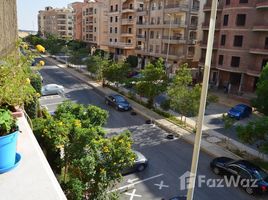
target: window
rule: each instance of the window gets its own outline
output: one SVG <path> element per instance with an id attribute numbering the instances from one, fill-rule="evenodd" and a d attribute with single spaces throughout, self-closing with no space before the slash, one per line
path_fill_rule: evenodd
<path id="1" fill-rule="evenodd" d="M 129 16 L 128 19 L 131 20 L 132 18 L 132 16 Z"/>
<path id="2" fill-rule="evenodd" d="M 115 43 L 117 43 L 117 38 L 115 38 Z"/>
<path id="3" fill-rule="evenodd" d="M 222 35 L 221 38 L 221 45 L 224 46 L 225 44 L 226 39 L 226 35 Z"/>
<path id="4" fill-rule="evenodd" d="M 113 22 L 113 17 L 110 17 L 110 22 Z"/>
<path id="5" fill-rule="evenodd" d="M 239 2 L 240 4 L 244 3 L 248 3 L 248 0 L 240 0 Z"/>
<path id="6" fill-rule="evenodd" d="M 226 26 L 228 25 L 228 21 L 229 15 L 224 15 L 223 25 Z"/>
<path id="7" fill-rule="evenodd" d="M 129 7 L 131 9 L 133 9 L 133 4 L 130 4 Z"/>
<path id="8" fill-rule="evenodd" d="M 131 44 L 132 40 L 131 42 L 131 39 L 128 39 L 128 43 Z"/>
<path id="9" fill-rule="evenodd" d="M 150 33 L 150 37 L 151 39 L 154 38 L 154 31 L 151 31 Z"/>
<path id="10" fill-rule="evenodd" d="M 112 38 L 110 38 L 110 42 L 112 42 Z"/>
<path id="11" fill-rule="evenodd" d="M 94 36 L 94 41 L 96 41 L 96 36 Z"/>
<path id="12" fill-rule="evenodd" d="M 115 16 L 115 22 L 118 22 L 118 16 Z"/>
<path id="13" fill-rule="evenodd" d="M 118 30 L 116 26 L 115 28 L 115 33 L 117 33 L 117 29 Z"/>
<path id="14" fill-rule="evenodd" d="M 110 6 L 110 11 L 113 12 L 113 6 Z"/>
<path id="15" fill-rule="evenodd" d="M 150 45 L 149 51 L 152 52 L 153 52 L 153 45 Z"/>
<path id="16" fill-rule="evenodd" d="M 246 22 L 246 14 L 238 14 L 236 20 L 236 25 L 239 26 L 244 26 Z"/>
<path id="17" fill-rule="evenodd" d="M 235 35 L 234 37 L 234 41 L 233 46 L 238 47 L 242 47 L 243 40 L 243 36 L 239 35 Z"/>
<path id="18" fill-rule="evenodd" d="M 219 57 L 218 64 L 220 65 L 224 64 L 223 63 L 224 56 L 223 55 L 219 55 Z"/>
<path id="19" fill-rule="evenodd" d="M 240 63 L 240 57 L 232 56 L 231 63 L 231 67 L 239 67 Z"/>
<path id="20" fill-rule="evenodd" d="M 160 24 L 161 20 L 159 16 L 157 19 L 157 24 Z"/>
<path id="21" fill-rule="evenodd" d="M 97 12 L 97 9 L 94 9 L 94 14 L 98 13 Z"/>
<path id="22" fill-rule="evenodd" d="M 96 27 L 94 27 L 94 32 L 96 32 Z"/>
<path id="23" fill-rule="evenodd" d="M 159 53 L 160 51 L 160 47 L 161 46 L 157 45 L 156 44 L 155 53 Z"/>
<path id="24" fill-rule="evenodd" d="M 267 49 L 268 49 L 268 37 L 266 37 L 265 40 L 265 44 L 264 48 Z"/>
<path id="25" fill-rule="evenodd" d="M 110 33 L 112 33 L 112 27 L 110 27 Z"/>
<path id="26" fill-rule="evenodd" d="M 263 59 L 261 67 L 261 70 L 265 67 L 268 62 L 268 59 Z"/>
<path id="27" fill-rule="evenodd" d="M 116 11 L 118 11 L 118 5 L 116 4 L 115 12 Z"/>
<path id="28" fill-rule="evenodd" d="M 128 28 L 128 33 L 132 34 L 130 33 L 132 33 L 132 28 Z"/>
<path id="29" fill-rule="evenodd" d="M 226 5 L 229 5 L 230 4 L 230 0 L 226 0 Z"/>

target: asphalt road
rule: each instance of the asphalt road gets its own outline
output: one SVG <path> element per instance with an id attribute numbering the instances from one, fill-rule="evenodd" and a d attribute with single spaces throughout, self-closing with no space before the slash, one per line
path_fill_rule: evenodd
<path id="1" fill-rule="evenodd" d="M 55 110 L 56 106 L 66 98 L 78 103 L 89 104 L 93 104 L 109 111 L 109 118 L 105 128 L 110 134 L 117 134 L 122 131 L 127 129 L 131 131 L 134 142 L 133 148 L 143 153 L 149 160 L 149 164 L 145 171 L 125 176 L 122 182 L 114 188 L 120 192 L 120 199 L 127 200 L 147 200 L 168 199 L 174 196 L 186 194 L 187 191 L 182 189 L 183 185 L 179 177 L 189 170 L 190 166 L 193 146 L 179 139 L 171 140 L 166 139 L 166 132 L 156 126 L 145 124 L 145 119 L 139 115 L 133 116 L 128 112 L 119 112 L 108 106 L 104 102 L 104 98 L 98 94 L 89 86 L 69 74 L 62 69 L 55 66 L 48 62 L 45 63 L 50 66 L 46 66 L 40 71 L 44 79 L 44 84 L 53 83 L 60 84 L 64 86 L 66 90 L 65 98 L 57 95 L 41 98 L 41 104 L 46 107 L 51 111 Z M 197 188 L 194 197 L 195 200 L 243 200 L 266 199 L 268 197 L 253 197 L 248 195 L 240 189 L 235 187 L 223 188 L 208 187 L 203 182 L 202 186 Z M 198 174 L 206 176 L 206 180 L 211 178 L 216 179 L 220 178 L 212 173 L 209 168 L 209 163 L 212 158 L 210 155 L 201 152 L 200 156 L 199 169 Z M 130 183 L 134 184 L 132 187 Z"/>

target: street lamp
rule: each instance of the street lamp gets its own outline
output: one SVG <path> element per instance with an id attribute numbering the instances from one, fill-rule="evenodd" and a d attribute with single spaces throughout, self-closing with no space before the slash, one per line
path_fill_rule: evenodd
<path id="1" fill-rule="evenodd" d="M 197 123 L 197 128 L 195 138 L 194 148 L 192 160 L 191 171 L 191 176 L 189 180 L 188 190 L 187 195 L 187 200 L 192 200 L 194 192 L 196 177 L 198 164 L 200 149 L 202 134 L 202 127 L 205 109 L 208 87 L 208 83 L 210 70 L 212 54 L 212 48 L 214 39 L 215 25 L 216 20 L 217 8 L 218 0 L 212 0 L 211 14 L 210 19 L 209 32 L 208 36 L 207 49 L 205 63 L 204 69 L 204 73 L 202 87 L 200 102 L 198 118 Z"/>
<path id="2" fill-rule="evenodd" d="M 168 58 L 169 54 L 170 42 L 171 26 L 171 15 L 170 14 L 166 14 L 169 16 L 170 21 L 169 26 L 168 41 L 167 52 L 165 64 L 166 64 L 166 70 L 167 72 L 168 64 Z"/>

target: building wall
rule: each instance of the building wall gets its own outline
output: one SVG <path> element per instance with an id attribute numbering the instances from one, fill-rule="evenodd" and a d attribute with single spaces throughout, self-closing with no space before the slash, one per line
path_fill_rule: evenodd
<path id="1" fill-rule="evenodd" d="M 232 0 L 229 5 L 225 0 L 220 0 L 218 8 L 214 44 L 212 64 L 212 70 L 218 70 L 219 78 L 217 81 L 217 85 L 221 86 L 222 83 L 227 82 L 233 83 L 231 92 L 238 94 L 245 92 L 254 92 L 258 78 L 264 65 L 268 60 L 268 1 L 250 0 L 246 3 L 242 3 L 238 0 Z M 205 18 L 203 25 L 203 41 L 201 47 L 203 50 L 201 54 L 201 63 L 203 62 L 202 58 L 205 54 L 207 40 L 210 12 L 211 0 L 207 0 L 204 10 Z M 243 14 L 246 16 L 244 25 L 237 25 L 237 16 Z M 241 46 L 235 46 L 235 36 L 242 36 L 243 38 Z M 240 59 L 239 66 L 232 66 L 232 57 L 239 57 Z M 223 25 L 224 17 L 228 15 L 228 25 Z M 223 35 L 225 35 L 225 44 L 221 43 Z"/>
<path id="2" fill-rule="evenodd" d="M 82 40 L 82 8 L 84 4 L 83 2 L 74 2 L 76 3 L 72 3 L 71 5 L 73 9 L 74 14 L 73 18 L 74 16 L 74 39 L 78 40 Z"/>
<path id="3" fill-rule="evenodd" d="M 15 48 L 15 43 L 17 39 L 18 30 L 17 29 L 17 23 L 16 4 L 16 0 L 1 0 L 0 3 L 0 57 L 4 56 L 12 52 Z"/>

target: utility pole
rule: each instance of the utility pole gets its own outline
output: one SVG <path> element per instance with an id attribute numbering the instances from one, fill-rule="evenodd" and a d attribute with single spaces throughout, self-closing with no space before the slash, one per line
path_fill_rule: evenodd
<path id="1" fill-rule="evenodd" d="M 202 87 L 201 95 L 197 125 L 197 129 L 195 137 L 194 149 L 193 153 L 191 169 L 191 173 L 192 177 L 190 177 L 188 188 L 187 196 L 187 200 L 193 200 L 194 191 L 197 172 L 198 164 L 202 134 L 202 127 L 205 109 L 208 87 L 209 76 L 211 63 L 212 54 L 212 50 L 214 39 L 215 26 L 217 11 L 218 0 L 212 0 L 211 14 L 210 21 L 208 38 L 206 56 L 204 70 L 203 82 Z"/>

